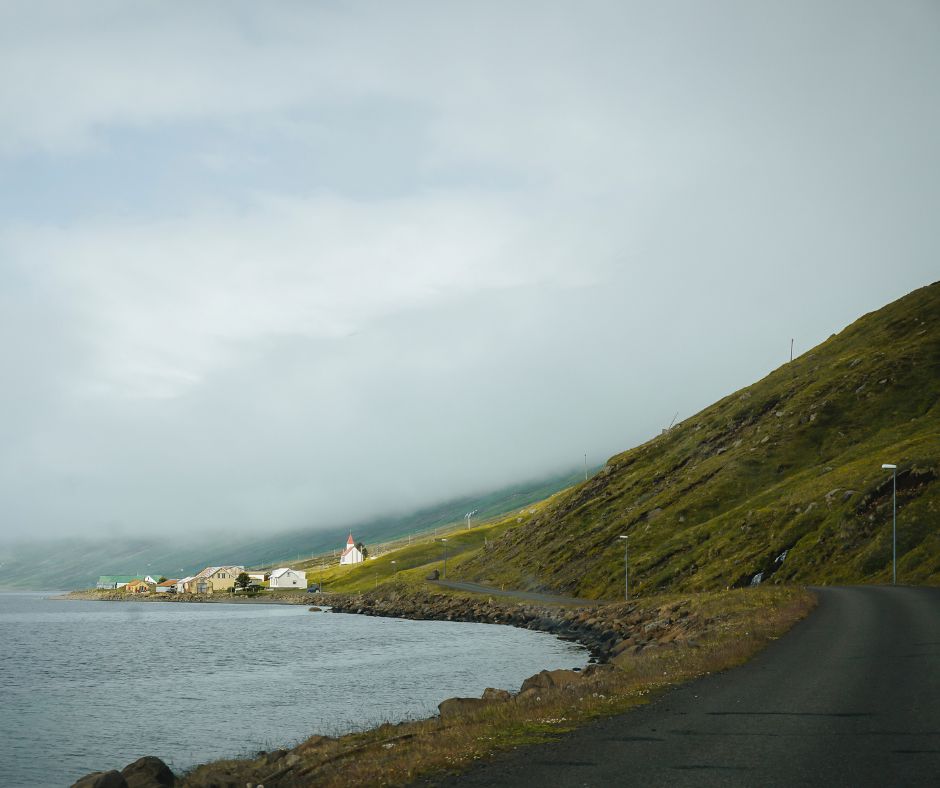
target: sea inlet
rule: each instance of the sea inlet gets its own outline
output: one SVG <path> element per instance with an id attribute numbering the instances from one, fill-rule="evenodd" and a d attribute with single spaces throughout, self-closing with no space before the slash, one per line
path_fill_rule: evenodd
<path id="1" fill-rule="evenodd" d="M 1 593 L 0 600 L 0 771 L 7 785 L 66 786 L 88 772 L 121 767 L 144 755 L 157 755 L 178 773 L 201 762 L 293 745 L 314 734 L 336 735 L 380 724 L 431 716 L 442 699 L 454 696 L 479 696 L 487 686 L 516 690 L 523 680 L 541 669 L 583 667 L 589 656 L 584 648 L 546 634 L 496 625 L 375 618 L 356 615 L 308 612 L 307 606 L 131 602 L 55 601 L 40 593 Z"/>

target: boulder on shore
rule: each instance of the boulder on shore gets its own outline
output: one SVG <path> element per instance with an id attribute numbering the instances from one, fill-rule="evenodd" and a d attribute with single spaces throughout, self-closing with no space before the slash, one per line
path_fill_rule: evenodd
<path id="1" fill-rule="evenodd" d="M 472 713 L 488 705 L 488 701 L 478 698 L 453 697 L 442 701 L 438 706 L 441 719 L 446 720 L 463 716 L 467 714 Z"/>
<path id="2" fill-rule="evenodd" d="M 123 769 L 121 773 L 128 788 L 172 788 L 176 783 L 175 775 L 161 759 L 154 756 L 145 756 L 130 764 Z"/>
<path id="3" fill-rule="evenodd" d="M 115 770 L 104 772 L 93 772 L 81 778 L 72 785 L 72 788 L 128 788 L 127 783 L 121 773 Z"/>
<path id="4" fill-rule="evenodd" d="M 559 669 L 550 671 L 544 670 L 537 674 L 526 679 L 521 686 L 520 694 L 529 689 L 563 688 L 582 680 L 582 673 L 569 670 L 563 670 Z"/>

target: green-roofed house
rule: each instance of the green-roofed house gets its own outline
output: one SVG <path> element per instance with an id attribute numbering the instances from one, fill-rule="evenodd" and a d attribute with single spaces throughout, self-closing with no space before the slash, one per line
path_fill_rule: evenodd
<path id="1" fill-rule="evenodd" d="M 100 576 L 95 588 L 99 589 L 117 589 L 122 588 L 130 582 L 137 579 L 143 579 L 135 575 L 105 575 Z"/>

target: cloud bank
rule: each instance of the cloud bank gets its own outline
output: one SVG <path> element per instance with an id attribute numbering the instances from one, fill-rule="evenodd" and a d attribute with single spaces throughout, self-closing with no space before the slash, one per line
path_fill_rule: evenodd
<path id="1" fill-rule="evenodd" d="M 940 15 L 933 6 L 841 3 L 739 4 L 523 3 L 207 3 L 185 6 L 103 2 L 0 4 L 0 365 L 0 538 L 104 532 L 189 534 L 227 529 L 323 528 L 495 487 L 597 460 L 635 444 L 787 360 L 791 336 L 803 351 L 858 316 L 936 278 L 940 111 Z"/>

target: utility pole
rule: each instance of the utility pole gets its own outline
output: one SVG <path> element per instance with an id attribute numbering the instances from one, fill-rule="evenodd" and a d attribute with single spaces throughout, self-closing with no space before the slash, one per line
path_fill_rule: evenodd
<path id="1" fill-rule="evenodd" d="M 443 549 L 443 568 L 442 579 L 446 579 L 446 559 L 447 555 L 446 550 L 446 546 L 447 538 L 441 538 Z"/>
<path id="2" fill-rule="evenodd" d="M 587 469 L 586 452 L 584 455 L 584 480 L 587 481 Z"/>
<path id="3" fill-rule="evenodd" d="M 792 362 L 793 358 L 793 348 L 794 340 L 795 339 L 791 338 L 790 358 L 790 362 Z"/>

